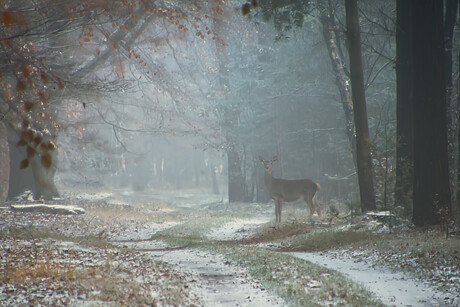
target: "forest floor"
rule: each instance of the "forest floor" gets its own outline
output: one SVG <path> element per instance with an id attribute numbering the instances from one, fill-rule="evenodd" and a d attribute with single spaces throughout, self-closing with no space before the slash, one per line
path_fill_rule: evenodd
<path id="1" fill-rule="evenodd" d="M 454 306 L 460 305 L 460 236 L 456 233 L 447 238 L 438 228 L 416 229 L 405 223 L 388 231 L 389 222 L 377 215 L 341 218 L 339 214 L 309 217 L 304 205 L 285 205 L 282 224 L 275 224 L 273 204 L 229 204 L 214 196 L 188 191 L 177 193 L 153 192 L 148 194 L 115 192 L 87 194 L 67 194 L 60 200 L 53 201 L 50 205 L 63 205 L 68 209 L 84 209 L 85 214 L 63 214 L 62 208 L 46 210 L 26 211 L 18 205 L 31 205 L 26 201 L 0 205 L 0 306 L 59 305 L 84 306 L 144 306 L 148 305 L 171 306 Z"/>

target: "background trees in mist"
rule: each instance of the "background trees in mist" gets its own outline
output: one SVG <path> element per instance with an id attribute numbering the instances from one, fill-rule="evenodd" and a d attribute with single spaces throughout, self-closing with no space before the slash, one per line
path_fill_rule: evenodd
<path id="1" fill-rule="evenodd" d="M 227 192 L 231 201 L 268 201 L 268 196 L 262 182 L 263 172 L 257 157 L 278 155 L 280 161 L 275 167 L 275 176 L 285 178 L 311 178 L 321 183 L 320 202 L 342 206 L 356 202 L 358 191 L 356 169 L 357 161 L 345 9 L 342 1 L 263 1 L 243 17 L 240 3 L 229 1 L 201 1 L 179 2 L 138 1 L 131 4 L 87 1 L 83 0 L 76 4 L 61 3 L 55 4 L 44 0 L 32 4 L 26 1 L 9 1 L 2 12 L 2 100 L 0 106 L 2 122 L 8 131 L 9 150 L 16 159 L 1 165 L 16 177 L 28 164 L 46 174 L 35 178 L 37 197 L 50 198 L 58 194 L 54 175 L 57 170 L 59 186 L 94 183 L 138 190 L 187 187 L 187 180 L 209 190 L 218 169 L 221 192 Z M 402 93 L 414 94 L 403 81 L 411 78 L 396 76 L 404 62 L 404 49 L 408 59 L 413 59 L 412 32 L 397 32 L 409 21 L 418 24 L 400 10 L 400 2 L 384 1 L 358 3 L 363 65 L 363 82 L 366 96 L 376 203 L 378 209 L 402 207 L 407 217 L 412 214 L 411 174 L 412 158 L 401 155 L 402 145 L 407 143 L 400 131 L 409 122 L 407 133 L 411 135 L 413 127 L 409 119 L 399 120 Z M 448 109 L 451 131 L 457 131 L 458 124 L 452 103 Z M 453 160 L 457 140 L 452 132 L 449 136 L 449 158 Z M 186 156 L 195 150 L 204 151 L 187 161 Z M 1 148 L 3 156 L 8 156 L 4 140 Z M 456 176 L 450 161 L 450 180 Z M 21 190 L 21 184 L 10 181 L 10 185 Z M 182 152 L 178 155 L 168 153 L 168 148 Z M 454 77 L 458 68 L 455 63 L 446 66 L 454 67 Z M 422 197 L 432 205 L 437 200 Z M 224 190 L 222 176 L 228 177 Z M 8 175 L 2 170 L 2 183 Z M 457 1 L 446 1 L 449 8 Z M 14 144 L 20 143 L 20 155 Z M 403 169 L 401 161 L 411 166 Z M 398 105 L 395 99 L 398 85 Z"/>

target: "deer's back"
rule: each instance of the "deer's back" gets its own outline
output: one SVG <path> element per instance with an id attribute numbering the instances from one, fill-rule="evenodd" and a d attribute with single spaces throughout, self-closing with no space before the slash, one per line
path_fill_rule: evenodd
<path id="1" fill-rule="evenodd" d="M 313 197 L 317 190 L 317 186 L 315 182 L 309 179 L 294 180 L 278 179 L 273 179 L 270 194 L 272 198 L 280 198 L 285 201 L 290 202 L 299 200 L 303 198 L 309 198 Z"/>

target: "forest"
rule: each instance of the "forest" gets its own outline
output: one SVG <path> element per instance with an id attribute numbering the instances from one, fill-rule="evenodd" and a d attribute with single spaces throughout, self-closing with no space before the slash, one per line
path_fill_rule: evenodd
<path id="1" fill-rule="evenodd" d="M 460 25 L 458 0 L 389 1 L 381 0 L 189 0 L 103 0 L 53 1 L 2 0 L 0 10 L 0 204 L 9 210 L 22 203 L 76 204 L 103 220 L 92 201 L 81 202 L 89 194 L 109 193 L 113 199 L 136 202 L 135 209 L 150 215 L 145 203 L 155 202 L 155 223 L 166 223 L 168 210 L 185 209 L 186 201 L 226 206 L 210 214 L 219 225 L 229 221 L 220 210 L 259 215 L 252 210 L 270 210 L 265 233 L 243 244 L 272 240 L 279 229 L 284 239 L 291 235 L 313 231 L 314 226 L 324 227 L 366 215 L 381 221 L 378 211 L 386 214 L 382 225 L 392 233 L 401 223 L 420 230 L 441 228 L 442 238 L 457 237 L 460 214 Z M 316 183 L 314 196 L 323 214 L 311 218 L 313 206 L 284 204 L 285 215 L 281 215 L 282 201 L 288 202 L 291 195 L 275 196 L 267 175 L 280 179 L 298 180 L 307 178 Z M 175 233 L 162 229 L 151 235 L 174 245 L 185 244 L 178 239 L 187 227 Z M 291 210 L 302 210 L 311 214 L 300 222 Z M 187 214 L 199 214 L 183 211 L 174 218 L 183 223 Z M 457 240 L 447 250 L 456 255 L 459 249 Z M 7 237 L 11 231 L 2 226 L 0 234 Z M 65 236 L 80 236 L 75 229 Z M 454 265 L 459 266 L 458 256 L 453 256 Z M 201 304 L 191 300 L 179 304 Z M 177 304 L 159 300 L 160 305 Z M 291 242 L 286 245 L 294 250 L 296 245 Z M 266 161 L 274 162 L 268 171 Z M 141 214 L 132 218 L 142 220 Z"/>
<path id="2" fill-rule="evenodd" d="M 58 197 L 65 186 L 107 186 L 136 188 L 180 188 L 187 185 L 213 188 L 216 193 L 227 193 L 229 202 L 267 201 L 268 197 L 262 181 L 263 171 L 258 160 L 259 155 L 280 158 L 275 173 L 280 178 L 312 178 L 322 184 L 322 206 L 349 204 L 359 210 L 394 210 L 414 219 L 417 225 L 434 224 L 453 219 L 459 207 L 457 200 L 458 162 L 458 58 L 457 1 L 446 1 L 445 10 L 439 3 L 436 8 L 389 1 L 360 2 L 359 11 L 346 13 L 341 1 L 267 1 L 251 3 L 200 1 L 183 4 L 171 2 L 127 1 L 111 4 L 106 1 L 83 1 L 77 4 L 50 5 L 46 0 L 35 4 L 7 1 L 2 12 L 2 128 L 1 200 L 11 199 L 27 190 L 33 191 L 34 199 Z M 357 22 L 353 37 L 349 23 Z"/>

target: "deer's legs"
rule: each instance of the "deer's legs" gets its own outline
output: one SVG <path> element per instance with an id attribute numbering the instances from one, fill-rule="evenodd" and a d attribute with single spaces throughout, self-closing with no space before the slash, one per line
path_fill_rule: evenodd
<path id="1" fill-rule="evenodd" d="M 310 214 L 308 215 L 312 216 L 313 215 L 315 211 L 315 207 L 311 198 L 305 197 L 304 199 L 307 204 L 309 208 Z"/>
<path id="2" fill-rule="evenodd" d="M 320 216 L 322 215 L 321 208 L 318 204 L 317 201 L 316 194 L 315 194 L 312 199 L 312 202 L 314 206 L 315 207 L 319 217 Z"/>
<path id="3" fill-rule="evenodd" d="M 279 200 L 275 200 L 275 208 L 276 222 L 281 222 L 281 216 L 282 206 L 282 202 Z"/>

